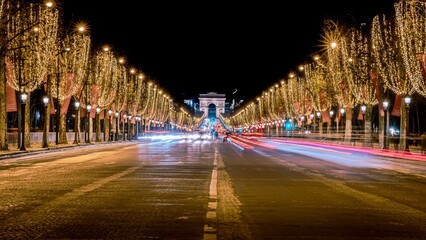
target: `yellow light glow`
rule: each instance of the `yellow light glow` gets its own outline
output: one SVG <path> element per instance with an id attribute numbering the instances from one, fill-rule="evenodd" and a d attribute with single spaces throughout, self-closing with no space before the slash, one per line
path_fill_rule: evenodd
<path id="1" fill-rule="evenodd" d="M 46 1 L 45 4 L 48 8 L 53 7 L 54 3 L 53 1 Z"/>

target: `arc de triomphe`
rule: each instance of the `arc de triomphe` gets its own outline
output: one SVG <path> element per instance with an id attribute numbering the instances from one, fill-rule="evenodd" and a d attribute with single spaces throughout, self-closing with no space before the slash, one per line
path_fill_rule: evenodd
<path id="1" fill-rule="evenodd" d="M 216 108 L 216 112 L 215 116 L 217 119 L 221 113 L 225 113 L 225 101 L 226 99 L 225 94 L 220 94 L 213 92 L 209 92 L 206 94 L 200 94 L 199 101 L 200 111 L 204 112 L 202 117 L 208 117 L 209 111 L 209 105 L 214 104 Z"/>

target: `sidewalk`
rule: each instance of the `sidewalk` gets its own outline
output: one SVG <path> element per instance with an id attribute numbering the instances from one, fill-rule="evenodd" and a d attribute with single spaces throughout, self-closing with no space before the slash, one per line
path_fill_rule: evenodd
<path id="1" fill-rule="evenodd" d="M 48 148 L 42 148 L 42 143 L 32 143 L 30 147 L 26 146 L 26 150 L 19 150 L 16 144 L 10 144 L 9 146 L 9 150 L 0 150 L 0 160 L 4 159 L 11 158 L 27 154 L 45 152 L 49 151 L 53 151 L 62 149 L 79 147 L 86 146 L 91 146 L 96 145 L 105 144 L 124 143 L 124 141 L 112 142 L 95 142 L 87 143 L 81 142 L 77 144 L 73 144 L 72 140 L 71 142 L 56 145 L 55 142 L 50 142 Z M 126 141 L 129 143 L 132 141 Z"/>

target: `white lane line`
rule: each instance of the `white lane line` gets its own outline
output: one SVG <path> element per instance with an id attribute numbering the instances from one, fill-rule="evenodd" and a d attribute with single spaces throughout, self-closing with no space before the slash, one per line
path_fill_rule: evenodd
<path id="1" fill-rule="evenodd" d="M 214 156 L 213 168 L 212 172 L 210 185 L 209 190 L 209 195 L 208 210 L 206 214 L 206 223 L 204 226 L 204 235 L 203 239 L 207 240 L 208 239 L 217 239 L 217 235 L 215 226 L 217 222 L 217 212 L 216 214 L 217 206 L 217 161 L 218 155 L 217 144 L 216 146 Z"/>

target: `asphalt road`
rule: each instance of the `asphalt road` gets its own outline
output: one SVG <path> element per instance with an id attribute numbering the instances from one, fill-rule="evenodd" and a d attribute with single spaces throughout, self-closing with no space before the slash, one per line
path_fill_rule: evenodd
<path id="1" fill-rule="evenodd" d="M 164 139 L 145 139 L 137 142 L 78 148 L 43 154 L 24 156 L 0 161 L 0 239 L 426 239 L 426 162 L 402 160 L 371 156 L 367 153 L 314 146 L 289 144 L 277 141 L 248 142 L 244 147 L 235 143 L 209 139 L 196 139 L 168 138 Z"/>

